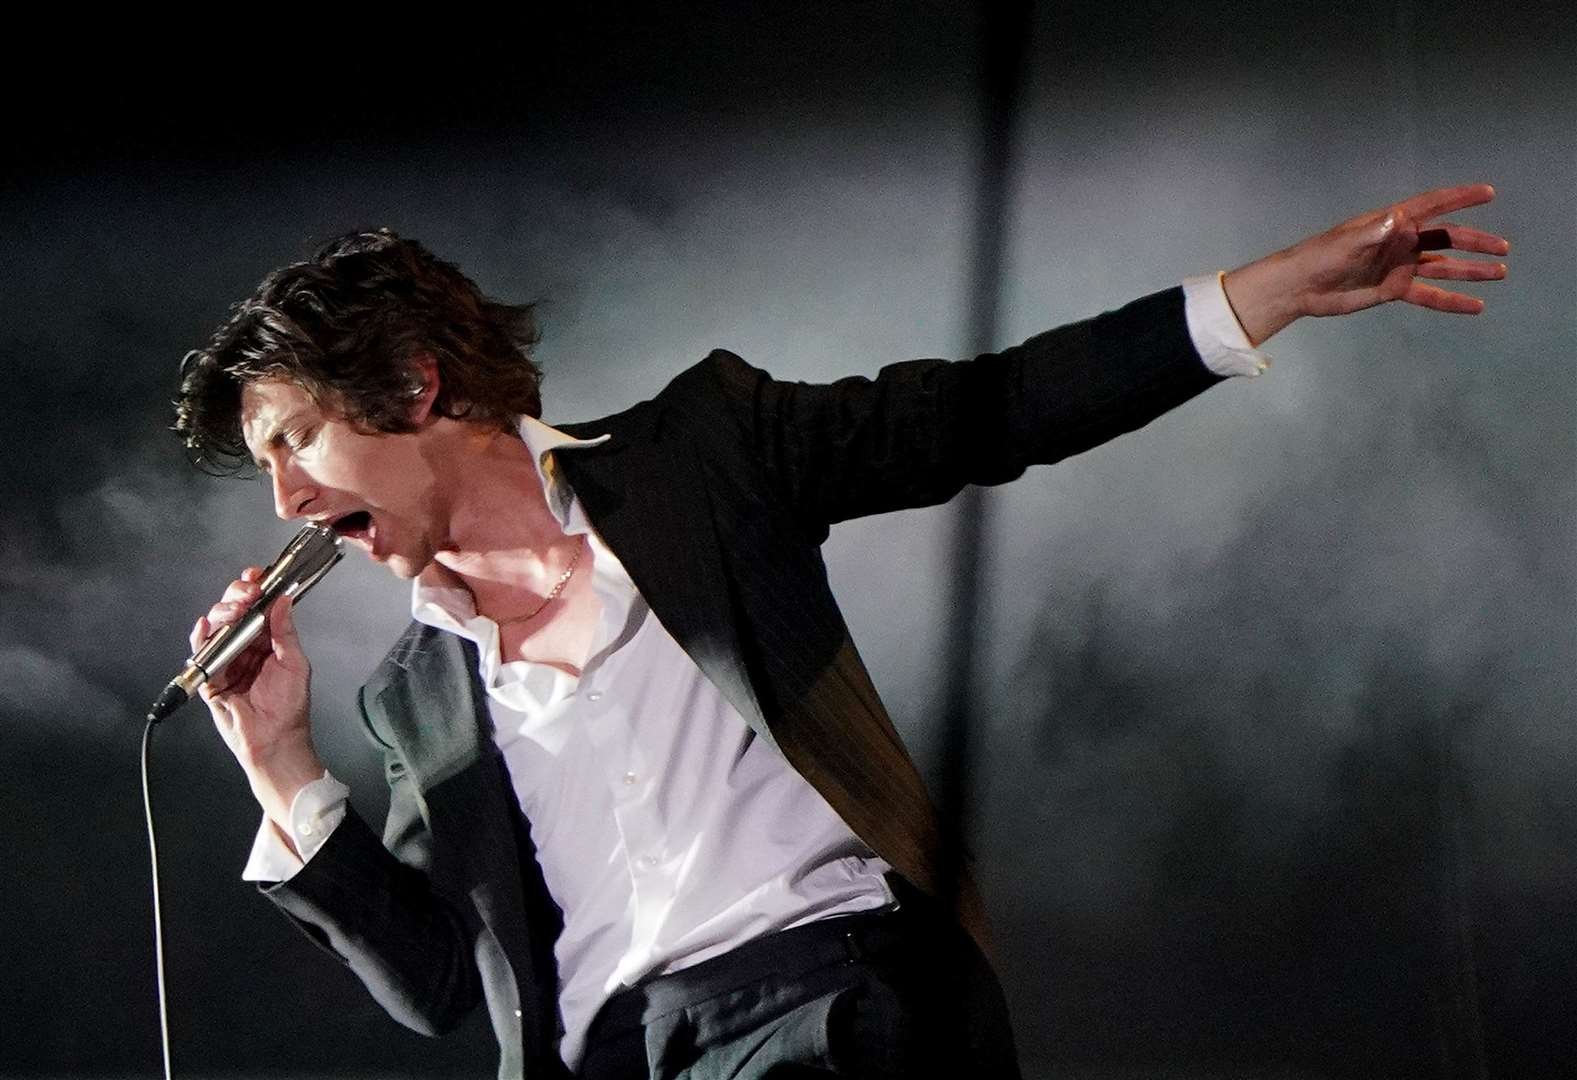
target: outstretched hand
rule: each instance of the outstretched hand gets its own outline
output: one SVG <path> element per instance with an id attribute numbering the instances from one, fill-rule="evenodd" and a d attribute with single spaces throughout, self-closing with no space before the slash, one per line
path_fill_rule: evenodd
<path id="1" fill-rule="evenodd" d="M 1289 248 L 1228 273 L 1224 281 L 1228 298 L 1251 341 L 1257 345 L 1302 315 L 1341 315 L 1396 300 L 1446 312 L 1477 315 L 1485 307 L 1482 299 L 1449 290 L 1419 279 L 1470 281 L 1498 280 L 1506 275 L 1506 264 L 1439 253 L 1445 250 L 1503 256 L 1510 251 L 1505 238 L 1450 222 L 1433 222 L 1442 215 L 1491 201 L 1495 191 L 1487 183 L 1433 190 L 1350 219 Z"/>

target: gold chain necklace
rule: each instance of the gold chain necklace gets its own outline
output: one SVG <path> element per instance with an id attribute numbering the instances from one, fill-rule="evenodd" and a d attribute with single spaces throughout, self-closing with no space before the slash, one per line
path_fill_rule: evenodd
<path id="1" fill-rule="evenodd" d="M 561 594 L 575 572 L 582 553 L 587 545 L 583 538 L 578 545 L 568 566 L 538 606 L 530 612 L 505 619 L 496 620 L 498 625 L 528 621 L 540 614 Z"/>

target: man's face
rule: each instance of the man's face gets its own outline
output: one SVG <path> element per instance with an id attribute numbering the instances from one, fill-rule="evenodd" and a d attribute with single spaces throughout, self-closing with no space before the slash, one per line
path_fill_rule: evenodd
<path id="1" fill-rule="evenodd" d="M 253 458 L 271 482 L 277 516 L 287 520 L 304 518 L 330 525 L 343 537 L 402 578 L 415 577 L 431 560 L 443 537 L 441 501 L 431 468 L 421 452 L 421 434 L 369 434 L 324 411 L 301 386 L 282 380 L 262 380 L 243 386 L 241 416 L 243 436 Z"/>

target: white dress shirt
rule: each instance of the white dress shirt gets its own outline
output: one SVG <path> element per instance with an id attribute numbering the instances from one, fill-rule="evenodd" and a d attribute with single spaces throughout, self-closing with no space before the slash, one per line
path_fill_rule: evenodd
<path id="1" fill-rule="evenodd" d="M 554 948 L 560 981 L 561 1055 L 572 1070 L 578 1063 L 590 1021 L 607 996 L 650 975 L 674 971 L 717 956 L 759 935 L 825 917 L 893 903 L 883 875 L 888 870 L 781 755 L 761 741 L 654 617 L 615 555 L 603 543 L 553 466 L 553 455 L 607 439 L 577 440 L 527 416 L 519 429 L 533 456 L 552 513 L 566 533 L 586 535 L 589 546 L 575 572 L 590 574 L 601 608 L 590 659 L 578 677 L 552 666 L 501 657 L 497 624 L 476 612 L 470 593 L 432 569 L 413 582 L 412 617 L 474 642 L 499 747 L 532 833 L 546 884 L 566 921 Z M 290 829 L 300 856 L 281 841 L 265 817 L 243 876 L 248 880 L 283 881 L 299 870 L 344 817 L 348 789 L 328 774 L 298 792 L 290 810 Z M 1258 375 L 1268 362 L 1248 341 L 1226 301 L 1219 274 L 1184 281 L 1185 315 L 1192 340 L 1206 365 L 1220 375 Z"/>

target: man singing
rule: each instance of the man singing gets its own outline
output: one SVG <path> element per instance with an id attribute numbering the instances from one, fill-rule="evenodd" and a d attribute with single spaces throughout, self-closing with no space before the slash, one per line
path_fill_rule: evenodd
<path id="1" fill-rule="evenodd" d="M 1134 429 L 1226 378 L 1262 370 L 1257 345 L 1300 316 L 1343 314 L 1396 299 L 1440 311 L 1476 314 L 1483 303 L 1424 279 L 1500 279 L 1505 264 L 1444 253 L 1507 254 L 1502 238 L 1435 218 L 1491 199 L 1483 185 L 1432 191 L 1367 214 L 1229 273 L 1203 277 L 969 362 L 912 361 L 823 386 L 779 381 L 721 350 L 680 374 L 653 399 L 597 421 L 544 425 L 530 309 L 490 301 L 454 266 L 385 230 L 333 240 L 311 260 L 275 271 L 183 365 L 177 427 L 200 464 L 268 473 L 279 517 L 322 522 L 412 585 L 412 623 L 358 695 L 366 732 L 383 755 L 391 805 L 380 843 L 316 755 L 309 722 L 309 671 L 287 598 L 273 605 L 268 632 L 201 692 L 265 815 L 245 875 L 312 937 L 347 962 L 391 1015 L 414 1030 L 437 1035 L 485 1001 L 506 1077 L 1018 1076 L 1001 990 L 985 958 L 986 920 L 971 884 L 941 881 L 945 832 L 863 666 L 830 591 L 818 549 L 833 522 L 945 501 L 967 484 L 998 484 Z M 258 595 L 256 567 L 245 570 L 191 632 L 194 648 Z"/>

